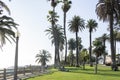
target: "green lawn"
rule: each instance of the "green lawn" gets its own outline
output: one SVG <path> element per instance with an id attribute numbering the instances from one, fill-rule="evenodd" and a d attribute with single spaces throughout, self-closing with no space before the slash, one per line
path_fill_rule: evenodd
<path id="1" fill-rule="evenodd" d="M 53 69 L 52 68 L 51 73 L 40 76 L 34 78 L 26 79 L 29 80 L 120 80 L 120 71 L 111 71 L 111 68 L 109 67 L 104 66 L 100 65 L 102 66 L 99 65 L 98 70 L 99 68 L 98 73 L 99 74 L 94 74 L 94 67 L 91 67 L 87 66 L 85 70 L 82 70 L 82 68 L 76 68 L 74 67 L 70 68 L 69 66 L 68 70 L 69 68 L 69 72 L 64 72 Z"/>

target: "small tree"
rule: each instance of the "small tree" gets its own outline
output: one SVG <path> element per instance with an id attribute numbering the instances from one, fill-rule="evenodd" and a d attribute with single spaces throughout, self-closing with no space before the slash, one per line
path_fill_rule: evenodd
<path id="1" fill-rule="evenodd" d="M 98 40 L 100 39 L 95 39 L 97 40 L 93 41 L 93 47 L 94 45 L 93 53 L 95 53 L 96 57 L 96 63 L 95 70 L 95 74 L 97 74 L 97 70 L 98 58 L 100 56 L 104 53 L 105 49 L 104 51 L 105 48 L 104 47 L 106 46 L 102 45 L 102 41 Z"/>
<path id="2" fill-rule="evenodd" d="M 48 51 L 44 50 L 40 50 L 38 54 L 36 54 L 35 59 L 36 57 L 36 62 L 41 63 L 41 64 L 43 68 L 43 70 L 44 70 L 46 63 L 47 62 L 48 62 L 50 58 L 51 60 L 51 55 Z"/>

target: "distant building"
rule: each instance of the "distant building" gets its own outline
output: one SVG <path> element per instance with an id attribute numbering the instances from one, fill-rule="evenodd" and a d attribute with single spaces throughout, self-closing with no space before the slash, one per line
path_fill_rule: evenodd
<path id="1" fill-rule="evenodd" d="M 112 62 L 111 56 L 109 55 L 106 56 L 105 64 L 111 64 Z M 105 57 L 101 56 L 98 58 L 99 62 L 98 60 L 99 64 L 103 64 L 104 62 L 104 58 Z"/>
<path id="2" fill-rule="evenodd" d="M 107 58 L 106 59 L 105 64 L 112 64 L 112 60 L 110 55 L 109 55 L 105 57 Z"/>

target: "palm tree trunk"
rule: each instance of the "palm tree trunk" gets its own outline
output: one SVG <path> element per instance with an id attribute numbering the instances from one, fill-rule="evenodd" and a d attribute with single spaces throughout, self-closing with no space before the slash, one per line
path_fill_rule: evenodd
<path id="1" fill-rule="evenodd" d="M 76 31 L 76 67 L 79 67 L 78 59 L 79 61 L 78 56 L 78 33 Z"/>
<path id="2" fill-rule="evenodd" d="M 59 52 L 60 48 L 59 47 L 59 42 L 58 44 L 58 49 L 57 47 L 58 53 L 58 60 L 60 66 L 60 53 Z"/>
<path id="3" fill-rule="evenodd" d="M 112 61 L 112 67 L 111 65 L 112 69 L 112 70 L 116 70 L 117 67 L 116 62 L 116 55 L 115 51 L 114 42 L 113 29 L 113 15 L 114 14 L 110 15 L 110 23 L 109 21 L 110 27 L 110 36 L 111 48 Z"/>
<path id="4" fill-rule="evenodd" d="M 103 64 L 105 64 L 106 58 L 106 52 L 105 54 L 106 49 L 105 47 L 104 51 L 105 49 L 103 56 L 104 54 L 104 59 Z M 103 42 L 104 48 L 105 46 L 105 42 L 106 40 L 104 38 Z"/>
<path id="5" fill-rule="evenodd" d="M 115 49 L 114 47 L 115 50 L 115 54 L 116 52 L 116 41 L 117 43 L 116 38 L 114 38 L 114 42 L 115 46 L 114 45 Z"/>
<path id="6" fill-rule="evenodd" d="M 54 68 L 58 67 L 57 66 L 57 50 L 56 43 L 56 39 L 54 27 L 55 25 L 54 18 L 54 14 L 52 14 L 52 24 L 51 22 L 52 25 L 53 35 L 55 42 L 55 50 L 54 63 Z M 53 12 L 55 12 L 55 7 L 53 7 Z"/>
<path id="7" fill-rule="evenodd" d="M 73 66 L 74 57 L 73 56 L 73 50 L 71 50 L 72 55 L 71 66 Z"/>
<path id="8" fill-rule="evenodd" d="M 85 70 L 85 56 L 83 59 L 83 70 Z"/>
<path id="9" fill-rule="evenodd" d="M 91 33 L 90 31 L 90 35 L 89 38 L 90 36 L 89 40 L 90 38 L 90 43 L 89 54 L 89 58 L 90 62 L 89 60 L 90 64 L 90 67 L 94 66 L 92 64 L 91 54 L 92 52 L 92 44 L 91 46 L 92 38 Z"/>
<path id="10" fill-rule="evenodd" d="M 66 12 L 64 12 L 64 29 L 65 41 L 65 63 L 66 65 L 67 55 L 67 43 L 66 30 Z"/>
<path id="11" fill-rule="evenodd" d="M 59 52 L 59 46 L 57 41 L 55 41 L 55 52 L 56 56 L 55 60 L 56 58 L 55 63 L 55 67 L 58 67 L 59 69 L 60 65 L 60 61 Z"/>
<path id="12" fill-rule="evenodd" d="M 97 67 L 98 61 L 98 56 L 96 54 L 96 61 L 95 70 L 95 74 L 97 74 L 97 69 L 98 65 Z"/>

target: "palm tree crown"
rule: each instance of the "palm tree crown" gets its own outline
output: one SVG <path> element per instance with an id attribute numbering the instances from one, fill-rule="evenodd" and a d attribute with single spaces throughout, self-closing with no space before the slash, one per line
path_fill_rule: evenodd
<path id="1" fill-rule="evenodd" d="M 69 44 L 68 49 L 71 50 L 75 50 L 76 47 L 75 40 L 72 38 L 68 40 L 68 46 Z"/>
<path id="2" fill-rule="evenodd" d="M 120 3 L 119 5 L 120 1 L 120 0 L 99 0 L 98 4 L 96 6 L 96 12 L 99 18 L 99 19 L 104 21 L 109 20 L 110 15 L 113 14 L 115 15 L 113 15 L 116 20 L 118 20 L 118 18 L 120 15 Z"/>
<path id="3" fill-rule="evenodd" d="M 85 24 L 83 19 L 78 16 L 74 16 L 73 18 L 69 23 L 69 30 L 72 32 L 79 32 L 79 30 L 82 31 L 85 27 L 84 26 Z"/>
<path id="4" fill-rule="evenodd" d="M 64 13 L 68 12 L 69 8 L 70 10 L 71 5 L 70 5 L 72 2 L 68 0 L 65 0 L 63 1 L 64 5 L 62 7 L 63 12 L 66 12 Z"/>
<path id="5" fill-rule="evenodd" d="M 48 51 L 44 50 L 40 50 L 38 54 L 36 54 L 35 58 L 36 56 L 36 62 L 43 64 L 41 65 L 46 65 L 46 62 L 50 61 L 48 60 L 51 59 L 51 55 Z"/>
<path id="6" fill-rule="evenodd" d="M 11 39 L 14 41 L 15 35 L 15 31 L 14 33 L 13 28 L 17 29 L 17 27 L 15 27 L 19 24 L 16 24 L 12 18 L 7 16 L 1 16 L 0 19 L 0 40 L 1 42 L 0 47 L 2 47 L 6 42 L 7 39 L 11 44 L 10 38 Z"/>
<path id="7" fill-rule="evenodd" d="M 50 39 L 52 39 L 52 44 L 56 43 L 55 42 L 55 40 L 56 38 L 57 39 L 57 40 L 60 44 L 64 43 L 64 38 L 63 31 L 63 27 L 62 29 L 60 25 L 55 25 L 54 30 L 56 32 L 53 32 L 53 28 L 46 29 L 45 32 L 47 32 L 47 36 L 49 34 L 50 35 Z M 53 35 L 57 35 L 55 37 L 55 39 L 54 38 Z M 56 34 L 54 34 L 54 33 L 55 33 Z"/>
<path id="8" fill-rule="evenodd" d="M 59 50 L 60 52 L 63 48 L 64 43 L 64 39 L 63 28 L 62 29 L 60 25 L 55 25 L 55 26 L 46 30 L 47 34 L 51 35 L 50 36 L 50 38 L 52 42 L 53 45 L 54 43 L 55 49 L 55 58 L 54 63 L 55 61 L 55 67 L 59 67 L 60 65 L 60 61 Z"/>
<path id="9" fill-rule="evenodd" d="M 93 30 L 96 30 L 98 24 L 95 20 L 91 19 L 87 21 L 87 25 L 86 26 L 89 30 L 89 32 L 93 32 Z"/>

